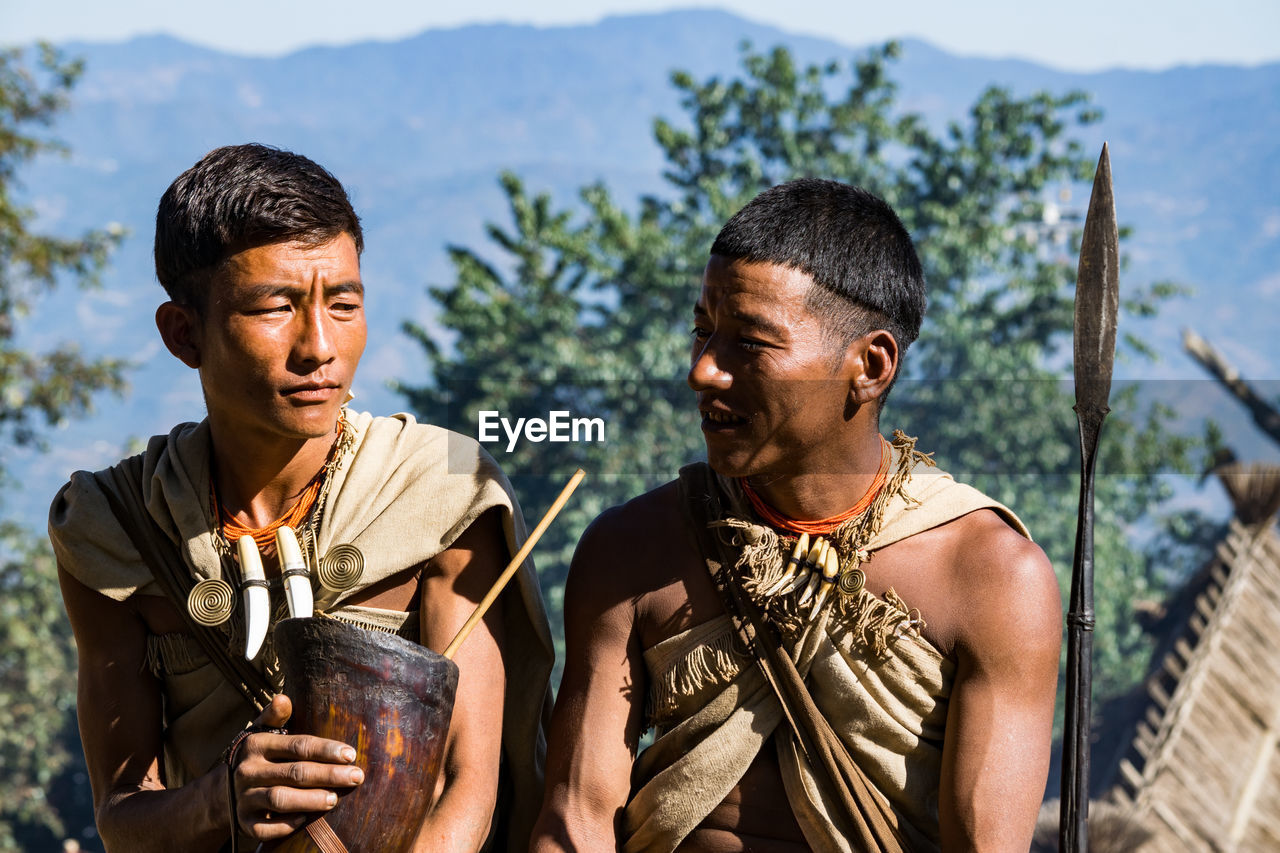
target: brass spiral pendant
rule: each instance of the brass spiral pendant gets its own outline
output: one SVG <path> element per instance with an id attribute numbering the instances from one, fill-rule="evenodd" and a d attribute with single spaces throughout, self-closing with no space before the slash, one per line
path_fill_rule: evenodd
<path id="1" fill-rule="evenodd" d="M 841 593 L 847 595 L 856 595 L 861 592 L 865 585 L 865 574 L 860 568 L 853 568 L 844 572 L 840 575 L 838 583 Z"/>
<path id="2" fill-rule="evenodd" d="M 339 544 L 332 547 L 319 561 L 317 572 L 319 582 L 326 589 L 333 592 L 342 592 L 352 588 L 359 582 L 363 574 L 364 562 L 363 555 L 356 546 L 349 544 Z"/>
<path id="3" fill-rule="evenodd" d="M 220 579 L 205 579 L 196 584 L 188 594 L 187 609 L 194 620 L 203 626 L 210 627 L 220 625 L 229 619 L 233 610 L 235 594 L 230 584 Z"/>

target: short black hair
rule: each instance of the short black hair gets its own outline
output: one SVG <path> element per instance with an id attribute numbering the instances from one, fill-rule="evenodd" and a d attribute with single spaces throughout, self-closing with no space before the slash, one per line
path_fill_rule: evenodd
<path id="1" fill-rule="evenodd" d="M 863 189 L 828 180 L 804 178 L 777 185 L 759 194 L 724 225 L 710 251 L 727 260 L 778 264 L 802 271 L 818 285 L 809 293 L 808 304 L 843 346 L 875 329 L 886 329 L 898 343 L 899 359 L 917 338 L 927 304 L 922 267 L 908 232 L 888 203 Z"/>
<path id="2" fill-rule="evenodd" d="M 346 232 L 353 238 L 358 254 L 364 249 L 361 225 L 342 184 L 329 172 L 305 156 L 265 145 L 252 143 L 221 147 L 208 153 L 170 185 L 161 199 L 157 211 L 154 254 L 157 277 L 173 302 L 202 311 L 206 306 L 209 273 L 236 252 L 272 243 L 294 242 L 320 246 Z"/>

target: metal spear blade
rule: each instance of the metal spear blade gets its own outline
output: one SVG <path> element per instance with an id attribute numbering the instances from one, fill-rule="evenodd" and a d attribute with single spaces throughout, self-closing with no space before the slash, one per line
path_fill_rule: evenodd
<path id="1" fill-rule="evenodd" d="M 1096 413 L 1099 420 L 1107 411 L 1114 359 L 1119 298 L 1119 257 L 1118 234 L 1108 148 L 1105 142 L 1097 166 L 1083 234 L 1078 269 L 1074 321 L 1074 373 L 1076 393 L 1076 410 L 1083 416 Z"/>
<path id="2" fill-rule="evenodd" d="M 1093 568 L 1094 484 L 1096 453 L 1103 419 L 1109 410 L 1108 403 L 1114 359 L 1118 308 L 1118 237 L 1108 150 L 1104 144 L 1097 168 L 1081 246 L 1077 280 L 1074 345 L 1077 414 L 1081 455 L 1081 489 L 1069 608 L 1067 616 L 1068 640 L 1059 850 L 1071 853 L 1086 851 L 1088 829 L 1089 735 L 1091 719 L 1092 637 L 1095 620 L 1093 604 Z"/>

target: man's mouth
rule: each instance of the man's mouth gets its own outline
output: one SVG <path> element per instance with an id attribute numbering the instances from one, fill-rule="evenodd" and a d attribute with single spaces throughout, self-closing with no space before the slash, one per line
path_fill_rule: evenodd
<path id="1" fill-rule="evenodd" d="M 307 401 L 324 401 L 339 393 L 340 389 L 338 385 L 323 383 L 304 383 L 284 389 L 284 395 L 292 399 Z"/>
<path id="2" fill-rule="evenodd" d="M 702 418 L 704 426 L 714 425 L 723 426 L 732 426 L 741 425 L 747 423 L 747 419 L 738 415 L 722 410 L 712 409 L 702 411 Z"/>

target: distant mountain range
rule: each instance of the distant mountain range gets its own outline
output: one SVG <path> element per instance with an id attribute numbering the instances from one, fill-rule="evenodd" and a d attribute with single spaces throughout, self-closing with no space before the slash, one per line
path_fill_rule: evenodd
<path id="1" fill-rule="evenodd" d="M 364 270 L 370 293 L 371 340 L 358 390 L 361 404 L 378 411 L 401 407 L 384 383 L 393 377 L 414 381 L 424 364 L 416 347 L 397 331 L 401 319 L 430 317 L 424 285 L 449 281 L 445 244 L 483 245 L 483 223 L 504 214 L 495 174 L 508 167 L 568 205 L 577 186 L 603 178 L 623 201 L 660 188 L 661 159 L 650 134 L 653 117 L 679 115 L 668 72 L 680 67 L 700 76 L 735 72 L 743 39 L 761 48 L 784 44 L 802 61 L 850 60 L 862 49 L 787 33 L 717 11 L 678 11 L 663 14 L 610 18 L 592 26 L 549 28 L 495 25 L 430 31 L 406 40 L 309 49 L 271 59 L 233 56 L 157 35 L 114 44 L 76 43 L 63 46 L 88 64 L 71 109 L 55 129 L 74 151 L 71 160 L 45 159 L 22 174 L 26 192 L 41 213 L 41 227 L 61 233 L 120 221 L 133 234 L 114 258 L 103 289 L 86 294 L 65 290 L 45 302 L 24 333 L 28 344 L 75 337 L 90 351 L 137 359 L 127 400 L 103 401 L 95 418 L 52 433 L 53 454 L 19 460 L 29 506 L 22 516 L 38 524 L 51 491 L 74 467 L 97 467 L 119 456 L 128 437 L 143 437 L 203 414 L 197 381 L 161 348 L 151 322 L 161 296 L 149 261 L 155 203 L 170 180 L 214 146 L 253 139 L 297 150 L 325 164 L 346 183 L 368 228 Z M 1197 289 L 1140 331 L 1155 342 L 1165 359 L 1158 366 L 1120 366 L 1121 374 L 1201 379 L 1176 342 L 1180 326 L 1191 325 L 1219 345 L 1247 376 L 1273 379 L 1280 346 L 1274 327 L 1280 311 L 1280 64 L 1252 67 L 1198 66 L 1155 72 L 1068 73 L 1026 62 L 962 58 L 913 40 L 890 71 L 900 86 L 901 106 L 936 121 L 960 117 L 989 83 L 1019 91 L 1085 89 L 1107 117 L 1083 137 L 1091 148 L 1109 139 L 1120 219 L 1135 228 L 1123 281 L 1136 284 L 1174 278 Z"/>

